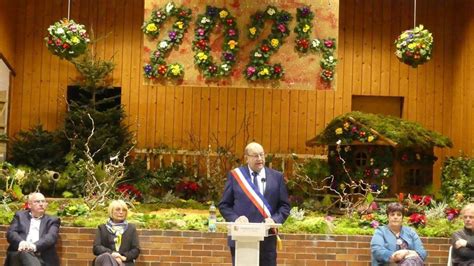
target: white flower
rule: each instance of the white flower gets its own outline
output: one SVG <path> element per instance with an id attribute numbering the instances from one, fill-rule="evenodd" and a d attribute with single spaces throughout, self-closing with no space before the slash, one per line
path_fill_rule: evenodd
<path id="1" fill-rule="evenodd" d="M 210 19 L 206 17 L 203 17 L 201 20 L 202 25 L 203 24 L 211 22 L 210 21 Z"/>
<path id="2" fill-rule="evenodd" d="M 164 49 L 168 47 L 168 43 L 165 41 L 161 41 L 159 45 L 160 48 Z"/>
<path id="3" fill-rule="evenodd" d="M 395 54 L 398 58 L 402 58 L 402 52 L 399 50 L 398 49 L 395 53 Z"/>
<path id="4" fill-rule="evenodd" d="M 24 170 L 18 169 L 15 174 L 14 179 L 16 179 L 19 184 L 22 183 L 23 179 L 24 179 L 25 175 L 26 172 Z"/>
<path id="5" fill-rule="evenodd" d="M 315 48 L 319 47 L 320 43 L 321 42 L 317 39 L 313 39 L 311 43 L 312 47 Z"/>
<path id="6" fill-rule="evenodd" d="M 276 11 L 272 8 L 270 8 L 267 10 L 267 14 L 271 16 L 275 14 Z"/>
<path id="7" fill-rule="evenodd" d="M 260 52 L 255 52 L 254 56 L 258 58 L 262 57 L 262 54 L 258 53 Z"/>
<path id="8" fill-rule="evenodd" d="M 174 6 L 175 5 L 171 2 L 167 4 L 166 7 L 166 11 L 168 14 L 173 10 Z"/>
<path id="9" fill-rule="evenodd" d="M 342 141 L 340 140 L 339 140 L 335 143 L 338 145 L 340 145 Z"/>
<path id="10" fill-rule="evenodd" d="M 229 70 L 229 66 L 227 64 L 223 64 L 221 67 L 223 70 L 227 72 Z"/>
<path id="11" fill-rule="evenodd" d="M 65 33 L 63 29 L 64 28 L 57 28 L 55 33 L 59 35 L 61 35 Z"/>
<path id="12" fill-rule="evenodd" d="M 333 56 L 329 56 L 328 59 L 328 61 L 332 63 L 334 61 L 334 57 Z"/>

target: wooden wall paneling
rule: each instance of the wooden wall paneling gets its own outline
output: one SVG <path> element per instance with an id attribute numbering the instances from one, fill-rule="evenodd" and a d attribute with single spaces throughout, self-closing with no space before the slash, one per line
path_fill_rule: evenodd
<path id="1" fill-rule="evenodd" d="M 159 115 L 160 115 L 157 111 L 159 105 L 169 103 L 172 107 L 173 102 L 173 97 L 162 102 L 157 102 L 157 87 L 149 86 L 145 86 L 142 91 L 140 95 L 140 101 L 141 103 L 139 108 L 144 108 L 143 113 L 139 112 L 141 117 L 141 114 L 145 114 L 145 121 L 143 125 L 146 130 L 145 132 L 141 131 L 145 136 L 145 143 L 146 147 L 153 147 L 155 143 L 156 132 L 161 130 L 160 129 L 157 124 L 157 120 Z M 143 76 L 143 70 L 141 60 L 140 63 L 140 77 Z M 171 121 L 170 127 L 167 127 L 172 131 L 173 129 L 173 121 Z M 173 112 L 173 106 L 170 111 Z M 168 96 L 167 92 L 165 97 L 169 97 Z M 166 91 L 170 88 L 166 87 Z M 172 133 L 169 134 L 172 135 Z"/>
<path id="2" fill-rule="evenodd" d="M 236 107 L 236 132 L 235 143 L 233 148 L 234 152 L 238 154 L 242 154 L 242 152 L 246 144 L 246 122 L 248 121 L 248 117 L 245 102 L 247 101 L 246 96 L 246 88 L 237 88 Z"/>
<path id="3" fill-rule="evenodd" d="M 96 19 L 97 23 L 94 28 L 95 30 L 97 42 L 96 51 L 98 56 L 103 59 L 110 59 L 105 57 L 106 46 L 111 42 L 109 32 L 110 34 L 110 28 L 107 28 L 106 24 L 107 22 L 107 0 L 97 0 L 95 4 L 97 10 Z M 94 3 L 91 4 L 94 5 Z"/>
<path id="4" fill-rule="evenodd" d="M 220 106 L 219 99 L 219 94 L 220 90 L 218 88 L 214 88 L 210 91 L 209 108 L 210 112 L 209 121 L 209 136 L 218 136 L 219 134 L 219 115 L 218 115 L 221 110 L 222 106 Z M 213 147 L 214 149 L 217 147 Z M 215 143 L 212 144 L 215 145 Z"/>
<path id="5" fill-rule="evenodd" d="M 131 74 L 130 79 L 130 91 L 131 95 L 130 100 L 130 110 L 132 117 L 136 117 L 137 137 L 136 135 L 138 147 L 145 147 L 146 135 L 147 128 L 146 127 L 146 117 L 142 115 L 146 113 L 146 99 L 147 89 L 154 89 L 152 88 L 148 88 L 143 84 L 142 73 L 142 65 L 141 61 L 143 45 L 142 41 L 143 35 L 139 25 L 141 25 L 143 18 L 144 2 L 140 0 L 140 4 L 135 4 L 130 12 L 132 12 L 132 18 L 129 23 L 129 25 L 133 25 L 132 36 L 132 54 L 130 60 L 131 69 L 130 70 Z"/>
<path id="6" fill-rule="evenodd" d="M 153 136 L 153 147 L 156 147 L 165 144 L 164 133 L 165 127 L 167 126 L 166 115 L 166 109 L 171 103 L 168 104 L 166 101 L 166 92 L 167 88 L 164 86 L 148 86 L 148 89 L 154 100 L 155 112 L 154 110 L 155 115 L 154 120 L 155 118 L 154 126 L 149 134 Z"/>
<path id="7" fill-rule="evenodd" d="M 31 107 L 32 103 L 31 100 L 32 84 L 33 70 L 32 66 L 34 61 L 33 60 L 33 50 L 35 42 L 33 41 L 35 32 L 34 25 L 34 2 L 28 2 L 26 9 L 26 20 L 23 26 L 27 29 L 24 36 L 25 48 L 25 53 L 24 62 L 25 68 L 23 73 L 23 77 L 24 82 L 23 89 L 22 108 L 21 127 L 24 129 L 29 129 L 31 126 L 30 121 L 32 116 L 31 113 Z"/>
<path id="8" fill-rule="evenodd" d="M 362 42 L 363 42 L 362 49 L 362 72 L 361 93 L 364 95 L 371 95 L 372 79 L 371 77 L 373 65 L 372 59 L 373 51 L 373 40 L 372 36 L 373 28 L 373 1 L 364 1 L 363 17 Z"/>
<path id="9" fill-rule="evenodd" d="M 104 59 L 109 60 L 113 60 L 119 64 L 122 62 L 115 61 L 114 55 L 115 45 L 116 45 L 115 40 L 115 31 L 116 17 L 115 10 L 117 9 L 117 5 L 116 0 L 108 0 L 106 5 L 105 12 L 104 16 L 106 17 L 106 21 L 104 25 L 105 27 L 105 31 L 107 36 L 104 42 Z M 110 78 L 113 85 L 113 83 L 117 65 L 115 66 L 114 70 L 111 74 Z"/>
<path id="10" fill-rule="evenodd" d="M 443 93 L 444 84 L 443 86 L 444 72 L 444 48 L 445 38 L 441 37 L 445 34 L 444 24 L 445 22 L 444 15 L 445 11 L 446 11 L 442 0 L 438 0 L 436 4 L 435 13 L 436 18 L 434 26 L 433 37 L 436 41 L 436 46 L 433 50 L 433 54 L 432 63 L 435 65 L 434 74 L 435 79 L 434 84 L 434 109 L 433 113 L 434 121 L 434 130 L 435 130 L 441 133 L 443 130 L 443 112 L 444 108 Z"/>
<path id="11" fill-rule="evenodd" d="M 228 104 L 227 123 L 226 142 L 226 146 L 233 151 L 235 151 L 236 137 L 237 139 L 240 124 L 238 124 L 237 117 L 237 102 L 238 104 L 237 88 L 233 87 L 227 89 L 228 95 Z M 209 114 L 212 116 L 212 113 Z"/>
<path id="12" fill-rule="evenodd" d="M 165 91 L 165 99 L 163 103 L 161 103 L 165 105 L 164 116 L 164 122 L 165 120 L 163 131 L 163 143 L 169 146 L 172 146 L 173 131 L 174 123 L 174 94 L 175 90 L 174 86 L 166 86 Z M 146 127 L 149 131 L 151 128 L 147 125 Z M 201 105 L 201 108 L 203 108 L 203 105 Z M 201 125 L 201 129 L 202 131 L 202 127 Z"/>
<path id="13" fill-rule="evenodd" d="M 308 119 L 307 121 L 308 99 L 308 94 L 313 92 L 302 90 L 298 92 L 298 110 L 297 119 L 298 123 L 297 142 L 295 152 L 300 153 L 305 153 L 305 144 L 306 140 L 310 139 L 307 133 L 307 125 Z M 281 152 L 286 152 L 288 149 L 284 150 L 279 151 Z"/>
<path id="14" fill-rule="evenodd" d="M 317 89 L 316 96 L 316 134 L 319 134 L 324 128 L 326 126 L 325 121 L 325 102 L 326 98 L 325 95 L 328 91 L 318 90 Z"/>
<path id="15" fill-rule="evenodd" d="M 347 0 L 343 2 L 340 8 L 345 13 L 340 13 L 340 33 L 339 44 L 343 39 L 343 46 L 337 51 L 343 56 L 343 60 L 342 64 L 338 64 L 337 68 L 338 70 L 342 69 L 342 73 L 338 74 L 343 79 L 338 79 L 337 90 L 341 90 L 344 95 L 344 112 L 350 111 L 352 107 L 351 100 L 352 102 L 353 82 L 354 78 L 353 76 L 354 56 L 353 52 L 354 48 L 354 37 L 355 11 L 355 7 L 354 9 L 355 1 L 353 0 Z"/>
<path id="16" fill-rule="evenodd" d="M 175 86 L 175 106 L 174 104 L 175 111 L 175 115 L 174 119 L 175 119 L 173 130 L 173 139 L 172 143 L 173 147 L 182 147 L 183 139 L 184 136 L 183 131 L 183 119 L 184 97 L 184 90 L 189 88 L 187 87 L 179 86 Z"/>
<path id="17" fill-rule="evenodd" d="M 16 133 L 21 129 L 21 118 L 23 115 L 23 90 L 24 80 L 23 75 L 25 70 L 25 66 L 24 62 L 25 58 L 25 52 L 18 52 L 15 56 L 15 64 L 17 75 L 14 80 L 14 88 L 11 92 L 11 97 L 10 104 L 11 102 L 10 117 L 9 122 L 8 135 L 11 136 Z M 18 9 L 17 20 L 18 22 L 15 28 L 16 34 L 15 38 L 16 48 L 19 51 L 24 51 L 26 43 L 24 37 L 26 31 L 25 26 L 27 16 L 26 15 L 26 7 L 27 3 L 26 0 L 19 0 L 18 3 L 19 8 Z"/>
<path id="18" fill-rule="evenodd" d="M 214 147 L 216 144 L 223 145 L 227 145 L 227 139 L 228 115 L 229 109 L 228 110 L 229 101 L 228 88 L 218 87 L 219 95 L 219 101 L 218 124 L 218 128 L 217 135 L 209 136 L 208 129 L 203 130 L 206 134 L 202 136 L 207 136 L 208 142 L 204 145 L 212 144 Z M 209 126 L 209 116 L 212 115 L 208 110 L 205 114 L 204 120 L 202 121 L 202 125 L 208 128 Z M 204 103 L 206 107 L 209 106 L 209 99 L 210 95 L 209 92 L 209 88 L 207 88 L 207 92 L 203 90 L 207 103 L 205 101 Z"/>
<path id="19" fill-rule="evenodd" d="M 339 114 L 343 113 L 344 103 L 344 98 L 343 100 L 344 92 L 344 79 L 345 72 L 344 74 L 345 56 L 345 38 L 344 34 L 339 34 L 336 45 L 337 45 L 337 55 L 338 63 L 336 66 L 336 76 L 333 82 L 337 82 L 336 93 L 336 99 L 335 114 Z M 339 12 L 340 16 L 339 17 L 339 29 L 343 28 L 346 23 L 344 18 L 345 10 L 345 6 L 340 5 Z M 306 133 L 307 137 L 306 140 L 307 140 L 313 137 L 309 132 Z M 307 99 L 310 93 L 306 93 L 306 97 Z M 303 142 L 303 149 L 305 145 Z M 306 117 L 308 114 L 306 112 Z"/>
<path id="20" fill-rule="evenodd" d="M 64 125 L 65 114 L 66 110 L 66 98 L 67 86 L 75 82 L 69 77 L 69 73 L 74 73 L 74 67 L 69 61 L 59 59 L 59 83 L 56 89 L 56 95 L 58 96 L 56 114 L 56 125 L 60 126 Z M 64 17 L 64 14 L 67 14 L 67 1 L 61 1 L 57 4 L 59 8 L 52 14 L 58 18 L 54 21 L 58 21 Z M 75 9 L 71 14 L 77 14 Z"/>
<path id="21" fill-rule="evenodd" d="M 245 129 L 246 133 L 244 141 L 245 141 L 244 146 L 254 139 L 254 131 L 256 127 L 255 118 L 256 109 L 255 102 L 256 101 L 255 96 L 255 89 L 251 88 L 245 88 L 245 107 L 248 123 Z M 241 151 L 236 151 L 239 152 Z"/>
<path id="22" fill-rule="evenodd" d="M 453 85 L 453 63 L 452 59 L 453 55 L 452 52 L 454 47 L 452 41 L 454 37 L 453 33 L 453 20 L 454 18 L 452 12 L 446 12 L 442 18 L 444 19 L 444 25 L 445 29 L 444 34 L 444 41 L 445 39 L 443 54 L 444 60 L 444 65 L 443 72 L 444 76 L 443 81 L 443 94 L 442 101 L 443 99 L 442 124 L 443 128 L 441 133 L 446 135 L 452 137 L 452 109 L 453 101 L 452 97 Z M 446 2 L 445 0 L 443 3 L 445 6 L 445 11 L 452 10 L 452 1 Z M 452 139 L 456 148 L 460 144 L 456 142 L 456 139 Z M 452 154 L 452 150 L 448 153 Z"/>
<path id="23" fill-rule="evenodd" d="M 451 122 L 450 120 L 451 135 L 454 142 L 458 147 L 462 147 L 463 141 L 463 133 L 465 128 L 464 126 L 466 122 L 463 111 L 463 98 L 464 94 L 463 89 L 463 79 L 465 76 L 463 67 L 465 63 L 465 57 L 462 52 L 465 50 L 464 33 L 464 20 L 460 14 L 458 13 L 452 16 L 453 21 L 451 22 L 453 25 L 452 30 L 452 48 L 455 50 L 450 50 L 451 57 L 453 62 L 451 66 L 452 72 L 452 82 L 450 87 L 452 103 L 451 105 L 452 113 Z M 456 3 L 453 8 L 458 9 L 460 3 Z"/>
<path id="24" fill-rule="evenodd" d="M 289 91 L 276 89 L 272 94 L 272 103 L 273 107 L 271 113 L 267 113 L 267 119 L 271 119 L 271 125 L 269 129 L 271 132 L 270 146 L 266 149 L 270 149 L 274 152 L 280 152 L 283 148 L 285 151 L 288 146 L 288 135 L 290 130 L 289 127 L 289 121 L 290 115 L 288 111 L 289 109 Z"/>
<path id="25" fill-rule="evenodd" d="M 51 76 L 52 72 L 51 68 L 51 64 L 52 56 L 45 44 L 43 47 L 41 53 L 42 62 L 41 69 L 40 87 L 39 108 L 40 118 L 43 124 L 46 129 L 51 130 L 56 126 L 54 122 L 49 120 L 49 104 L 51 85 Z M 50 23 L 52 15 L 52 1 L 48 1 L 43 4 L 45 9 L 41 25 L 41 29 L 42 37 L 47 36 L 47 29 L 51 23 Z"/>
<path id="26" fill-rule="evenodd" d="M 262 126 L 262 139 L 261 143 L 265 149 L 267 146 L 266 150 L 273 152 L 275 152 L 274 151 L 271 145 L 272 136 L 271 127 L 272 126 L 271 119 L 269 119 L 269 116 L 271 116 L 273 105 L 272 107 L 273 101 L 272 95 L 273 91 L 274 90 L 264 89 L 263 92 L 263 104 L 262 121 L 260 125 Z"/>
<path id="27" fill-rule="evenodd" d="M 39 124 L 40 118 L 40 114 L 39 103 L 41 91 L 42 53 L 42 46 L 38 45 L 33 45 L 33 52 L 31 64 L 39 67 L 32 67 L 32 75 L 28 78 L 31 79 L 30 99 L 31 98 L 30 104 L 30 108 L 29 127 Z M 42 42 L 41 30 L 39 30 L 42 24 L 44 13 L 44 4 L 36 0 L 34 4 L 34 9 L 32 14 L 33 20 L 33 24 L 31 28 L 31 37 L 30 41 L 34 39 L 34 42 Z"/>
<path id="28" fill-rule="evenodd" d="M 57 121 L 58 113 L 58 102 L 60 101 L 58 95 L 59 82 L 60 64 L 60 60 L 57 56 L 53 56 L 46 48 L 46 53 L 48 54 L 50 67 L 49 70 L 49 85 L 48 89 L 47 110 L 46 124 L 48 129 L 52 130 L 58 127 Z M 51 5 L 50 15 L 47 22 L 48 26 L 54 23 L 58 19 L 56 15 L 57 6 L 61 6 L 61 0 L 54 0 L 50 1 Z M 81 20 L 79 23 L 83 22 Z"/>
<path id="29" fill-rule="evenodd" d="M 474 55 L 472 46 L 470 46 L 468 56 L 467 73 L 469 73 L 466 78 L 466 90 L 470 93 L 466 103 L 469 103 L 467 113 L 468 111 L 468 116 L 466 121 L 474 121 L 474 83 L 472 78 L 471 73 L 474 73 Z M 474 20 L 470 19 L 466 32 L 468 37 L 467 44 L 474 44 Z M 466 152 L 472 156 L 474 156 L 474 138 L 470 137 L 466 137 L 470 142 L 466 151 Z M 465 1 L 465 8 L 463 9 L 464 13 L 464 18 L 470 17 L 471 11 L 469 7 L 469 1 Z M 467 135 L 474 136 L 474 122 L 467 123 L 470 127 Z"/>
<path id="30" fill-rule="evenodd" d="M 202 87 L 201 90 L 201 110 L 200 108 L 201 115 L 200 128 L 201 144 L 201 148 L 207 149 L 210 144 L 215 145 L 215 140 L 219 140 L 219 144 L 225 143 L 226 130 L 227 100 L 227 95 L 226 88 L 219 88 L 219 101 L 220 106 L 219 117 L 219 122 L 218 135 L 212 137 L 215 139 L 211 139 L 209 133 L 210 109 L 210 87 Z M 224 104 L 220 102 L 223 99 Z M 223 136 L 223 139 L 220 137 Z"/>
<path id="31" fill-rule="evenodd" d="M 191 130 L 193 138 L 195 138 L 194 143 L 190 143 L 192 148 L 200 148 L 202 147 L 201 142 L 202 135 L 200 134 L 201 118 L 201 111 L 200 113 L 201 105 L 201 89 L 196 87 L 193 87 L 192 102 L 192 123 Z"/>
<path id="32" fill-rule="evenodd" d="M 400 3 L 399 1 L 387 0 L 390 1 L 391 10 L 390 15 L 391 13 L 390 28 L 390 43 L 389 47 L 390 55 L 390 85 L 389 94 L 392 96 L 402 96 L 399 89 L 400 87 L 400 64 L 398 59 L 396 56 L 392 56 L 396 50 L 394 44 L 393 46 L 393 41 L 398 37 L 401 32 L 401 19 L 402 13 Z"/>
<path id="33" fill-rule="evenodd" d="M 125 0 L 123 9 L 124 9 L 122 22 L 123 32 L 122 46 L 121 57 L 121 69 L 122 73 L 120 73 L 120 84 L 122 88 L 121 103 L 124 107 L 127 117 L 124 122 L 129 126 L 133 126 L 130 129 L 134 132 L 134 126 L 132 114 L 130 108 L 130 98 L 132 94 L 132 89 L 130 85 L 131 70 L 132 45 L 133 41 L 132 37 L 133 29 L 128 25 L 133 18 L 133 7 L 130 1 Z"/>
<path id="34" fill-rule="evenodd" d="M 334 112 L 335 100 L 335 92 L 333 91 L 325 91 L 325 96 L 324 94 L 325 100 L 325 109 L 324 116 L 325 114 L 324 121 L 324 127 L 326 127 L 331 121 L 335 116 Z"/>
<path id="35" fill-rule="evenodd" d="M 129 1 L 125 0 L 116 0 L 115 7 L 112 13 L 114 17 L 115 21 L 114 25 L 112 25 L 113 29 L 114 46 L 113 47 L 113 57 L 115 64 L 116 62 L 115 68 L 113 74 L 113 82 L 114 86 L 118 87 L 122 87 L 122 69 L 124 65 L 123 63 L 124 39 L 124 27 L 125 7 Z M 123 95 L 123 88 L 122 93 Z"/>
<path id="36" fill-rule="evenodd" d="M 17 71 L 15 62 L 16 60 L 16 50 L 17 46 L 16 39 L 18 33 L 17 29 L 17 25 L 22 24 L 17 20 L 19 19 L 18 15 L 20 3 L 20 1 L 0 1 L 0 51 L 15 71 Z"/>
<path id="37" fill-rule="evenodd" d="M 377 22 L 374 26 L 374 29 L 377 28 L 378 33 L 380 40 L 379 44 L 380 62 L 380 90 L 377 91 L 379 95 L 388 96 L 390 95 L 390 75 L 391 57 L 397 57 L 392 53 L 390 53 L 392 44 L 394 40 L 391 39 L 391 27 L 388 27 L 392 22 L 391 5 L 390 0 L 382 0 L 381 3 L 380 11 L 379 11 L 381 15 Z M 374 12 L 375 16 L 378 16 L 376 11 Z M 376 36 L 376 33 L 373 34 Z"/>
<path id="38" fill-rule="evenodd" d="M 288 143 L 288 152 L 292 152 L 290 151 L 296 152 L 297 149 L 298 139 L 299 134 L 298 133 L 300 129 L 300 125 L 297 123 L 299 122 L 298 117 L 299 102 L 298 101 L 299 91 L 295 90 L 290 90 L 289 96 L 289 108 L 290 106 L 289 113 L 289 122 L 287 126 L 289 128 Z"/>
<path id="39" fill-rule="evenodd" d="M 256 141 L 262 144 L 263 140 L 263 120 L 265 116 L 264 109 L 264 90 L 260 89 L 254 89 L 255 94 L 254 113 L 255 111 L 254 118 L 254 124 L 253 137 L 254 135 L 253 141 Z M 265 148 L 269 153 L 269 147 L 264 146 L 264 150 Z"/>
<path id="40" fill-rule="evenodd" d="M 425 78 L 426 76 L 425 85 L 425 98 L 426 98 L 423 112 L 424 116 L 424 124 L 428 129 L 434 130 L 434 104 L 435 106 L 434 97 L 434 78 L 435 80 L 434 73 L 436 61 L 435 63 L 433 56 L 429 62 L 425 67 Z M 435 27 L 436 13 L 436 8 L 432 4 L 425 1 L 425 4 L 421 8 L 429 9 L 429 13 L 425 15 L 423 21 L 426 21 L 426 25 L 429 26 L 430 30 Z"/>
<path id="41" fill-rule="evenodd" d="M 353 55 L 353 69 L 352 67 L 353 74 L 353 78 L 351 90 L 353 94 L 362 94 L 362 71 L 363 71 L 362 67 L 363 61 L 362 62 L 363 50 L 363 30 L 364 26 L 363 21 L 363 16 L 360 15 L 360 10 L 364 10 L 365 2 L 367 1 L 361 0 L 355 0 L 354 5 L 350 8 L 354 9 L 355 17 L 353 26 L 354 30 L 354 37 L 353 41 L 354 43 L 353 48 L 354 46 Z"/>
<path id="42" fill-rule="evenodd" d="M 402 114 L 402 118 L 408 119 L 408 114 L 411 110 L 408 109 L 409 103 L 410 100 L 408 96 L 409 86 L 409 66 L 399 61 L 400 68 L 399 77 L 399 96 L 405 96 L 403 109 Z M 404 31 L 408 29 L 413 26 L 413 18 L 412 14 L 413 10 L 410 6 L 414 3 L 410 1 L 397 0 L 401 6 L 401 19 L 400 28 L 395 38 L 396 38 Z"/>
<path id="43" fill-rule="evenodd" d="M 372 21 L 371 26 L 372 24 L 371 36 L 372 40 L 371 45 L 371 82 L 370 91 L 371 95 L 380 95 L 382 90 L 381 87 L 381 75 L 384 70 L 382 70 L 382 27 L 383 11 L 382 7 L 383 1 L 373 1 Z"/>
<path id="44" fill-rule="evenodd" d="M 190 138 L 192 121 L 192 109 L 190 108 L 192 105 L 193 98 L 192 97 L 193 88 L 191 87 L 185 87 L 183 93 L 183 111 L 182 132 L 183 130 L 182 137 L 182 146 L 185 147 L 192 147 L 191 144 Z"/>
<path id="45" fill-rule="evenodd" d="M 414 120 L 426 127 L 426 119 L 425 108 L 427 101 L 427 77 L 426 77 L 428 69 L 433 62 L 427 62 L 417 68 L 417 79 L 415 104 L 416 106 L 416 119 Z M 427 20 L 428 14 L 428 10 L 429 8 L 426 1 L 417 1 L 417 25 L 422 24 L 426 27 L 431 28 L 431 26 Z"/>

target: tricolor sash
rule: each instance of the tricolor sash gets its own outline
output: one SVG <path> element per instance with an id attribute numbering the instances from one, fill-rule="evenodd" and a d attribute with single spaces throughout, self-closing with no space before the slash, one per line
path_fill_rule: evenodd
<path id="1" fill-rule="evenodd" d="M 231 170 L 231 174 L 236 180 L 242 190 L 258 210 L 265 219 L 271 217 L 271 208 L 268 202 L 252 182 L 250 182 L 250 176 L 246 177 L 244 173 L 238 168 L 234 168 L 236 169 Z"/>

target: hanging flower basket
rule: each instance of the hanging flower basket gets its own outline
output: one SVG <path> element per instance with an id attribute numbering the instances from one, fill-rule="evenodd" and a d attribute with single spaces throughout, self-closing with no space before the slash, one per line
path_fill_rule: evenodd
<path id="1" fill-rule="evenodd" d="M 413 29 L 407 30 L 402 33 L 395 42 L 396 48 L 396 55 L 400 61 L 415 68 L 419 65 L 424 63 L 430 60 L 432 52 L 433 40 L 432 34 L 426 29 L 424 29 L 423 25 L 419 25 Z"/>
<path id="2" fill-rule="evenodd" d="M 84 25 L 78 24 L 71 20 L 66 19 L 62 19 L 61 21 L 55 23 L 48 28 L 48 35 L 45 39 L 47 47 L 53 54 L 58 56 L 62 59 L 70 60 L 84 53 L 90 40 Z"/>

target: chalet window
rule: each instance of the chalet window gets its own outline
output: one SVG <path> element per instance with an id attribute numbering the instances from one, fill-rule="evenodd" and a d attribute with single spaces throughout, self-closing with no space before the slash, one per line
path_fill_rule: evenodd
<path id="1" fill-rule="evenodd" d="M 424 185 L 424 178 L 422 172 L 422 170 L 417 168 L 412 168 L 407 171 L 406 179 L 406 185 L 409 186 L 419 186 Z"/>
<path id="2" fill-rule="evenodd" d="M 368 152 L 361 150 L 363 151 L 357 151 L 354 156 L 355 164 L 358 168 L 360 167 L 364 167 L 368 165 L 368 161 L 369 157 L 367 153 Z"/>

